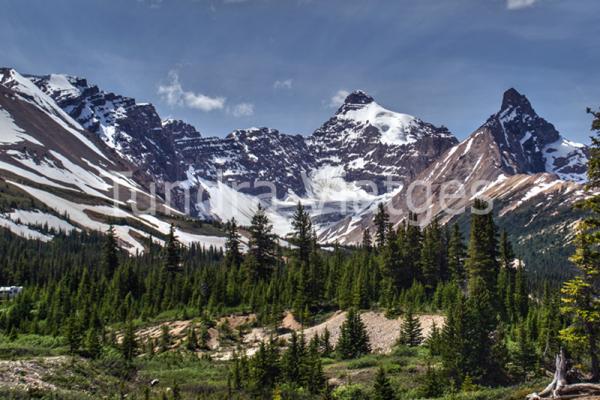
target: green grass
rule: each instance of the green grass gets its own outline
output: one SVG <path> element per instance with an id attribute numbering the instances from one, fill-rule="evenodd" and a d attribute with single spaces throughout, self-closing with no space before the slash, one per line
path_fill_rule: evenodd
<path id="1" fill-rule="evenodd" d="M 14 341 L 4 335 L 0 335 L 0 359 L 11 359 L 55 356 L 67 354 L 67 347 L 62 337 L 43 336 L 31 334 L 24 335 L 20 334 Z"/>
<path id="2" fill-rule="evenodd" d="M 197 354 L 181 351 L 168 352 L 151 356 L 145 355 L 138 357 L 130 364 L 125 362 L 116 349 L 105 348 L 101 358 L 94 361 L 79 357 L 66 357 L 60 362 L 46 362 L 42 356 L 64 354 L 66 350 L 63 339 L 36 335 L 21 335 L 12 342 L 5 336 L 0 336 L 0 359 L 33 358 L 48 370 L 42 380 L 57 387 L 53 393 L 54 397 L 49 397 L 49 391 L 38 389 L 29 394 L 22 388 L 7 388 L 0 383 L 0 398 L 7 399 L 94 399 L 98 398 L 115 399 L 120 397 L 121 393 L 128 393 L 128 398 L 143 399 L 145 390 L 150 390 L 150 399 L 161 399 L 162 394 L 168 392 L 176 385 L 180 390 L 183 400 L 189 400 L 208 395 L 214 395 L 219 398 L 226 398 L 229 362 L 199 358 Z M 371 354 L 352 360 L 341 360 L 333 358 L 323 358 L 323 366 L 326 376 L 339 386 L 334 392 L 334 397 L 339 400 L 354 399 L 368 399 L 372 394 L 372 387 L 377 370 L 380 366 L 385 369 L 399 399 L 420 399 L 420 386 L 428 364 L 439 366 L 439 359 L 429 357 L 427 350 L 421 347 L 415 348 L 400 346 L 387 355 Z M 438 399 L 473 400 L 501 399 L 508 400 L 521 400 L 527 394 L 544 386 L 546 379 L 542 379 L 513 387 L 487 388 L 476 387 L 472 392 L 446 394 Z M 157 378 L 160 382 L 150 389 L 149 382 Z"/>

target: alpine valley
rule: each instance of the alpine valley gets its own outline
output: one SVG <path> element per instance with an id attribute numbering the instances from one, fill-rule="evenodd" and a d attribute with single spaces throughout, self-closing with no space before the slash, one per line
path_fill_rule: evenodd
<path id="1" fill-rule="evenodd" d="M 572 206 L 583 198 L 589 149 L 562 136 L 551 123 L 538 115 L 526 97 L 511 87 L 499 98 L 499 110 L 461 142 L 444 126 L 437 126 L 412 116 L 389 110 L 363 91 L 351 92 L 333 116 L 308 136 L 283 133 L 272 127 L 238 129 L 223 137 L 207 137 L 185 121 L 161 118 L 153 105 L 106 91 L 82 78 L 64 75 L 26 75 L 9 68 L 0 69 L 0 169 L 2 198 L 0 225 L 24 237 L 50 242 L 57 231 L 103 230 L 113 224 L 121 246 L 131 253 L 143 252 L 148 236 L 162 242 L 174 222 L 178 238 L 185 244 L 195 242 L 220 249 L 226 243 L 219 224 L 234 217 L 241 226 L 248 226 L 260 202 L 264 205 L 278 235 L 285 240 L 296 203 L 301 202 L 309 212 L 321 244 L 354 245 L 360 243 L 365 229 L 372 229 L 374 213 L 379 203 L 392 210 L 390 222 L 396 227 L 408 218 L 407 198 L 421 211 L 416 218 L 424 224 L 434 218 L 466 226 L 469 207 L 474 198 L 493 199 L 497 225 L 507 230 L 516 250 L 532 274 L 540 270 L 560 276 L 568 275 L 569 233 L 583 214 Z M 454 182 L 456 194 L 441 206 L 447 182 Z"/>

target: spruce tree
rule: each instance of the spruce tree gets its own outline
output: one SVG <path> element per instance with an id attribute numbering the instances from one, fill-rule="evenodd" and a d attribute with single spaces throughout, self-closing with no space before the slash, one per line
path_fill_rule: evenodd
<path id="1" fill-rule="evenodd" d="M 491 211 L 484 213 L 488 205 L 483 201 L 476 199 L 473 204 L 471 218 L 471 230 L 466 262 L 465 267 L 467 271 L 469 284 L 469 293 L 473 293 L 475 283 L 481 278 L 485 284 L 485 289 L 490 293 L 496 293 L 496 288 L 498 272 L 496 229 Z"/>
<path id="2" fill-rule="evenodd" d="M 89 357 L 93 359 L 97 358 L 100 354 L 102 350 L 101 344 L 100 342 L 98 333 L 93 328 L 89 328 L 87 332 L 85 337 L 84 344 L 85 351 L 89 356 Z"/>
<path id="3" fill-rule="evenodd" d="M 523 320 L 517 327 L 517 348 L 515 356 L 515 363 L 518 367 L 522 378 L 526 378 L 528 372 L 532 371 L 536 362 L 536 351 L 534 346 L 529 337 L 526 324 Z"/>
<path id="4" fill-rule="evenodd" d="M 385 241 L 385 246 L 380 250 L 382 261 L 381 269 L 383 277 L 383 281 L 384 289 L 383 293 L 385 302 L 388 307 L 391 306 L 391 300 L 398 294 L 399 290 L 408 287 L 411 282 L 407 281 L 407 275 L 403 269 L 401 254 L 396 232 L 392 229 L 388 230 L 387 241 Z"/>
<path id="5" fill-rule="evenodd" d="M 81 345 L 82 337 L 82 327 L 80 321 L 76 315 L 74 315 L 67 319 L 67 323 L 65 331 L 65 335 L 69 348 L 69 352 L 72 354 L 76 353 L 79 349 Z"/>
<path id="6" fill-rule="evenodd" d="M 458 224 L 453 224 L 452 230 L 449 242 L 448 255 L 448 266 L 450 274 L 450 278 L 460 287 L 464 287 L 465 277 L 466 279 L 464 266 L 465 250 L 464 240 Z"/>
<path id="7" fill-rule="evenodd" d="M 102 251 L 102 265 L 105 272 L 108 277 L 112 277 L 112 276 L 117 269 L 119 265 L 118 254 L 119 250 L 116 236 L 114 226 L 110 225 L 107 231 Z"/>
<path id="8" fill-rule="evenodd" d="M 237 222 L 233 216 L 225 225 L 226 238 L 225 247 L 226 253 L 225 260 L 225 264 L 230 267 L 239 268 L 242 262 L 243 257 L 240 249 L 241 243 L 241 237 L 238 230 Z"/>
<path id="9" fill-rule="evenodd" d="M 181 264 L 180 253 L 180 246 L 179 242 L 176 237 L 174 224 L 171 224 L 168 237 L 165 245 L 164 252 L 164 263 L 166 271 L 171 272 L 180 272 L 182 268 Z"/>
<path id="10" fill-rule="evenodd" d="M 186 346 L 187 350 L 194 352 L 195 351 L 199 348 L 198 338 L 196 334 L 196 331 L 194 325 L 189 325 L 186 340 Z"/>
<path id="11" fill-rule="evenodd" d="M 372 251 L 372 239 L 370 231 L 371 230 L 367 227 L 363 232 L 362 245 L 361 245 L 363 249 L 369 253 Z"/>
<path id="12" fill-rule="evenodd" d="M 159 338 L 159 352 L 163 353 L 164 352 L 168 351 L 171 345 L 171 336 L 170 331 L 168 325 L 167 326 L 166 324 L 161 326 L 161 334 Z"/>
<path id="13" fill-rule="evenodd" d="M 246 256 L 245 265 L 248 270 L 247 272 L 249 279 L 253 282 L 268 278 L 271 274 L 275 265 L 276 259 L 275 253 L 276 249 L 275 236 L 272 232 L 272 226 L 267 216 L 263 207 L 259 204 L 256 212 L 252 218 L 249 230 L 250 235 L 249 242 L 249 250 Z"/>
<path id="14" fill-rule="evenodd" d="M 374 384 L 373 389 L 373 400 L 393 400 L 396 398 L 395 393 L 388 378 L 383 367 L 380 366 L 376 375 Z"/>
<path id="15" fill-rule="evenodd" d="M 435 219 L 424 231 L 419 264 L 421 273 L 422 282 L 427 292 L 431 294 L 437 285 L 439 280 L 442 279 L 442 244 L 439 225 Z"/>
<path id="16" fill-rule="evenodd" d="M 138 347 L 134 327 L 132 322 L 128 321 L 124 334 L 121 345 L 121 353 L 126 361 L 130 361 L 132 360 Z"/>
<path id="17" fill-rule="evenodd" d="M 330 357 L 333 352 L 333 348 L 331 342 L 331 336 L 329 331 L 327 327 L 326 326 L 320 339 L 321 343 L 321 353 L 323 357 Z"/>
<path id="18" fill-rule="evenodd" d="M 340 337 L 336 347 L 336 351 L 339 357 L 343 359 L 349 359 L 358 357 L 369 353 L 371 349 L 367 332 L 361 319 L 360 314 L 353 309 L 349 309 L 345 322 L 342 324 Z"/>
<path id="19" fill-rule="evenodd" d="M 585 344 L 590 363 L 591 377 L 593 381 L 600 381 L 600 367 L 597 343 L 600 329 L 600 306 L 598 300 L 600 296 L 600 253 L 597 249 L 597 245 L 600 241 L 596 233 L 591 232 L 593 223 L 600 222 L 599 214 L 594 210 L 593 217 L 589 217 L 588 221 L 580 223 L 580 227 L 576 237 L 576 251 L 571 259 L 578 269 L 579 275 L 564 284 L 561 291 L 562 313 L 570 317 L 571 324 L 560 332 L 561 339 L 570 344 Z M 591 153 L 600 156 L 600 139 L 596 139 L 598 147 L 596 153 Z M 600 206 L 600 196 L 595 195 L 595 200 Z M 598 173 L 600 177 L 600 163 L 598 163 Z M 590 168 L 594 165 L 590 162 Z"/>
<path id="20" fill-rule="evenodd" d="M 311 340 L 308 349 L 305 353 L 303 364 L 304 364 L 304 369 L 302 381 L 310 393 L 314 395 L 318 394 L 323 388 L 326 382 L 321 361 L 321 357 L 319 349 L 320 345 L 320 341 L 317 334 Z"/>
<path id="21" fill-rule="evenodd" d="M 293 230 L 288 240 L 296 247 L 294 251 L 295 255 L 301 264 L 309 264 L 309 256 L 311 251 L 312 239 L 312 225 L 309 214 L 304 208 L 301 202 L 298 202 L 296 209 L 292 217 L 292 221 L 291 222 Z"/>
<path id="22" fill-rule="evenodd" d="M 281 363 L 283 378 L 286 382 L 295 385 L 300 385 L 301 381 L 301 363 L 304 356 L 305 348 L 304 337 L 299 337 L 295 331 L 293 331 L 286 350 L 282 356 Z"/>
<path id="23" fill-rule="evenodd" d="M 514 297 L 514 310 L 513 314 L 519 319 L 523 319 L 527 316 L 528 312 L 529 294 L 529 289 L 527 283 L 527 278 L 525 270 L 521 263 L 519 262 L 515 276 Z"/>
<path id="24" fill-rule="evenodd" d="M 412 307 L 410 307 L 405 314 L 402 322 L 400 335 L 399 339 L 399 343 L 410 347 L 414 347 L 420 345 L 423 339 L 421 325 L 419 319 L 415 316 L 413 312 Z"/>
<path id="25" fill-rule="evenodd" d="M 389 216 L 385 210 L 383 203 L 379 203 L 376 214 L 374 218 L 374 224 L 376 229 L 375 234 L 376 243 L 377 247 L 381 249 L 385 245 L 388 226 Z"/>

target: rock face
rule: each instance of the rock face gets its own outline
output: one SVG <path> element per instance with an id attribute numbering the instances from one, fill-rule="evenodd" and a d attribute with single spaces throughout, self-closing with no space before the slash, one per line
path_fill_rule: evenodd
<path id="1" fill-rule="evenodd" d="M 511 88 L 504 93 L 500 111 L 489 118 L 479 130 L 489 130 L 500 151 L 503 170 L 507 173 L 530 173 L 553 172 L 566 179 L 581 181 L 585 179 L 587 156 L 587 149 L 583 146 L 570 142 L 562 137 L 551 123 L 538 116 L 525 96 Z"/>
<path id="2" fill-rule="evenodd" d="M 285 135 L 274 129 L 264 127 L 237 130 L 222 138 L 211 137 L 196 141 L 193 145 L 181 150 L 190 173 L 199 178 L 210 180 L 219 180 L 238 187 L 241 192 L 255 195 L 263 193 L 268 189 L 263 182 L 268 182 L 274 186 L 276 197 L 281 198 L 292 192 L 302 196 L 307 192 L 301 176 L 306 176 L 314 167 L 315 161 L 307 146 L 303 137 L 299 135 Z"/>
<path id="3" fill-rule="evenodd" d="M 324 241 L 357 242 L 370 222 L 376 203 L 383 202 L 401 211 L 393 221 L 400 222 L 406 215 L 408 198 L 419 209 L 435 215 L 441 211 L 438 200 L 445 183 L 452 181 L 459 182 L 466 194 L 452 203 L 460 208 L 468 204 L 472 198 L 486 193 L 518 200 L 518 196 L 507 194 L 514 176 L 545 174 L 542 179 L 519 180 L 521 191 L 529 185 L 557 188 L 550 183 L 558 179 L 580 183 L 585 181 L 588 148 L 564 139 L 551 123 L 538 116 L 527 98 L 513 88 L 504 92 L 499 111 L 491 116 L 467 138 L 460 143 L 445 127 L 438 127 L 412 116 L 388 110 L 363 91 L 353 91 L 331 118 L 309 136 L 291 135 L 266 127 L 235 130 L 225 137 L 202 137 L 194 127 L 182 121 L 162 120 L 152 105 L 102 90 L 84 79 L 62 75 L 29 76 L 31 81 L 83 127 L 92 132 L 125 159 L 150 174 L 157 183 L 178 181 L 180 185 L 170 191 L 175 207 L 194 215 L 224 220 L 234 216 L 247 224 L 258 195 L 275 195 L 275 201 L 271 203 L 271 217 L 287 230 L 290 211 L 298 199 L 305 202 Z M 190 208 L 185 208 L 185 189 L 199 201 Z M 426 182 L 430 188 L 409 187 L 416 180 Z M 227 202 L 232 198 L 238 199 L 235 203 Z"/>
<path id="4" fill-rule="evenodd" d="M 44 76 L 26 76 L 32 81 L 45 93 L 51 97 L 59 106 L 86 129 L 96 134 L 108 147 L 112 148 L 122 157 L 144 170 L 150 172 L 157 182 L 182 180 L 185 175 L 185 168 L 180 155 L 176 148 L 175 139 L 192 138 L 199 138 L 200 134 L 191 126 L 182 122 L 169 121 L 165 128 L 153 105 L 146 103 L 136 103 L 135 99 L 104 91 L 97 86 L 88 83 L 86 79 L 65 75 L 52 74 Z"/>
<path id="5" fill-rule="evenodd" d="M 500 110 L 492 116 L 466 139 L 448 150 L 419 174 L 416 178 L 421 184 L 404 188 L 393 196 L 386 205 L 391 214 L 390 221 L 397 224 L 406 219 L 409 212 L 418 213 L 423 224 L 436 216 L 442 218 L 443 223 L 466 211 L 473 199 L 479 197 L 503 199 L 503 210 L 513 210 L 538 196 L 559 196 L 565 202 L 571 203 L 580 198 L 582 193 L 578 184 L 585 179 L 588 149 L 584 146 L 570 142 L 563 138 L 552 125 L 536 114 L 528 100 L 514 89 L 510 89 L 504 93 Z M 363 211 L 361 218 L 348 217 L 322 231 L 322 240 L 355 243 L 360 241 L 365 228 L 372 225 L 373 209 Z"/>
<path id="6" fill-rule="evenodd" d="M 385 188 L 385 180 L 389 179 L 405 184 L 409 182 L 420 172 L 445 151 L 457 143 L 457 139 L 444 127 L 439 128 L 412 116 L 390 111 L 377 104 L 372 97 L 361 91 L 356 91 L 348 95 L 344 103 L 337 111 L 334 116 L 317 129 L 308 140 L 311 151 L 317 159 L 318 166 L 329 165 L 343 167 L 348 181 L 370 180 L 377 184 L 378 194 L 386 193 L 390 188 Z"/>
<path id="7" fill-rule="evenodd" d="M 49 241 L 59 231 L 87 230 L 105 232 L 111 223 L 121 246 L 132 254 L 145 250 L 151 235 L 155 242 L 163 242 L 164 235 L 168 234 L 170 217 L 164 218 L 167 213 L 176 214 L 174 218 L 184 216 L 165 205 L 149 188 L 156 178 L 124 158 L 100 136 L 87 130 L 30 80 L 12 69 L 0 69 L 0 180 L 4 194 L 0 225 L 23 237 Z M 197 226 L 187 226 L 185 231 L 177 227 L 177 235 L 183 243 L 199 242 L 207 246 L 223 247 L 225 240 L 219 236 L 208 236 Z M 139 127 L 143 120 L 134 118 L 130 120 Z M 131 132 L 130 127 L 125 124 L 125 130 Z M 131 144 L 138 145 L 132 136 Z"/>
<path id="8" fill-rule="evenodd" d="M 121 156 L 152 175 L 159 184 L 168 181 L 187 181 L 186 186 L 194 192 L 200 180 L 221 181 L 236 187 L 239 192 L 254 195 L 273 193 L 279 199 L 306 197 L 316 198 L 322 195 L 323 181 L 334 180 L 343 187 L 338 193 L 362 188 L 361 181 L 373 181 L 376 186 L 363 195 L 367 202 L 408 182 L 458 141 L 446 128 L 438 128 L 415 117 L 390 111 L 377 104 L 372 97 L 361 91 L 351 93 L 334 116 L 308 137 L 285 134 L 267 127 L 236 130 L 224 138 L 204 137 L 191 125 L 179 120 L 161 120 L 153 106 L 146 103 L 136 103 L 134 99 L 103 91 L 81 78 L 63 75 L 28 76 L 41 90 L 54 99 L 61 108 L 88 130 L 95 133 Z M 183 207 L 180 191 L 174 190 L 172 195 L 178 207 Z M 200 207 L 189 210 L 194 214 L 201 208 L 206 217 L 206 208 Z M 385 181 L 393 181 L 394 185 L 385 185 Z M 222 219 L 228 216 L 216 215 Z"/>

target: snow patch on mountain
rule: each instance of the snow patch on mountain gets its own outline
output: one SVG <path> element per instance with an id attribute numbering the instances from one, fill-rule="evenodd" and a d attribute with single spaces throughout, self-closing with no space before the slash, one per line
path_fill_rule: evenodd
<path id="1" fill-rule="evenodd" d="M 22 223 L 29 226 L 33 226 L 42 227 L 46 226 L 50 229 L 58 231 L 70 232 L 75 230 L 79 232 L 79 229 L 63 219 L 51 214 L 37 210 L 25 210 L 17 209 L 7 214 L 9 217 L 13 221 Z"/>
<path id="2" fill-rule="evenodd" d="M 12 232 L 19 236 L 29 239 L 35 240 L 39 240 L 45 242 L 49 241 L 54 237 L 43 233 L 31 228 L 26 225 L 17 223 L 8 217 L 0 214 L 0 226 L 8 229 Z"/>
<path id="3" fill-rule="evenodd" d="M 12 69 L 0 69 L 0 84 L 8 87 L 19 95 L 20 99 L 34 105 L 35 106 L 46 113 L 53 120 L 83 143 L 101 157 L 107 160 L 109 159 L 98 149 L 98 147 L 82 134 L 83 127 L 58 106 L 53 99 L 43 92 L 30 80 Z"/>
<path id="4" fill-rule="evenodd" d="M 6 145 L 7 144 L 14 144 L 19 143 L 25 141 L 42 146 L 43 144 L 31 136 L 25 133 L 23 129 L 16 125 L 16 124 L 8 112 L 0 107 L 0 144 Z"/>
<path id="5" fill-rule="evenodd" d="M 406 114 L 398 113 L 385 109 L 374 101 L 359 108 L 349 110 L 338 115 L 338 118 L 342 120 L 349 120 L 367 125 L 370 124 L 379 130 L 381 134 L 381 142 L 390 145 L 404 145 L 415 142 L 418 138 L 410 129 L 415 126 L 416 118 Z M 346 140 L 355 140 L 359 138 L 361 130 L 346 131 Z"/>

